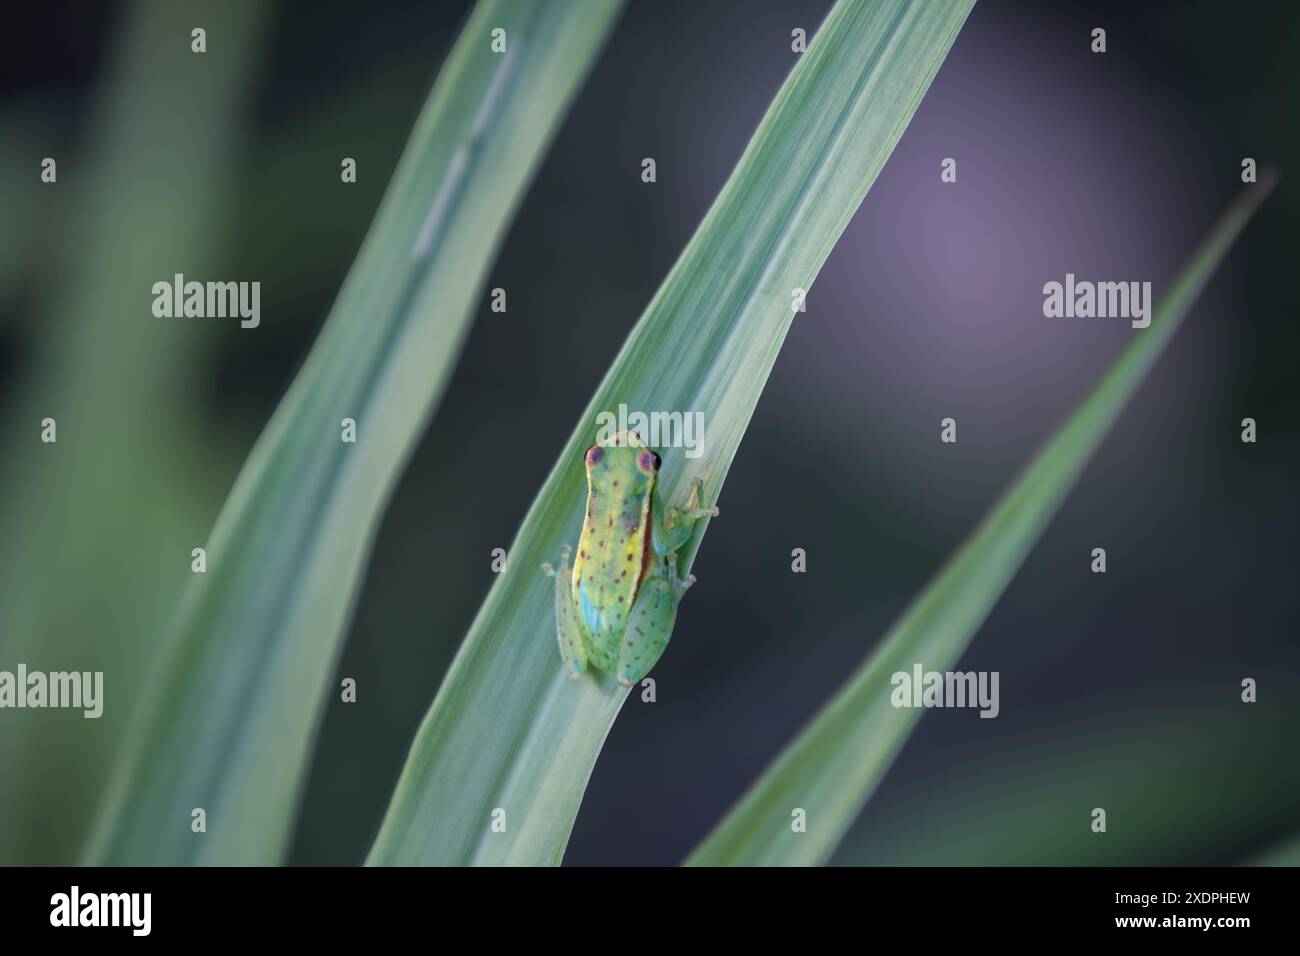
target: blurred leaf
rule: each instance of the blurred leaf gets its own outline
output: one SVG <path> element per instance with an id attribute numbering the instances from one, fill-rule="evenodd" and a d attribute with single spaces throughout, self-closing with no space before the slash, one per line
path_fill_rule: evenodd
<path id="1" fill-rule="evenodd" d="M 1252 865 L 1261 866 L 1286 867 L 1300 867 L 1300 836 L 1293 836 L 1290 840 L 1277 846 L 1251 861 Z"/>
<path id="2" fill-rule="evenodd" d="M 36 142 L 45 145 L 45 152 L 63 154 L 55 144 L 57 124 L 52 119 L 59 114 L 61 104 L 34 97 L 4 104 L 0 108 L 0 209 L 4 209 L 7 228 L 0 232 L 0 307 L 24 280 L 30 281 L 30 273 L 42 273 L 42 263 L 49 258 L 53 222 L 64 209 L 53 201 L 60 197 L 44 183 L 38 184 L 46 187 L 44 197 L 35 187 L 39 167 L 34 162 L 30 144 Z M 0 330 L 6 330 L 12 317 L 7 309 L 0 308 Z"/>
<path id="3" fill-rule="evenodd" d="M 891 675 L 921 662 L 927 671 L 946 671 L 955 664 L 1135 390 L 1254 211 L 1270 192 L 1275 179 L 1265 175 L 1258 184 L 1249 187 L 1229 208 L 1195 252 L 1152 317 L 1150 328 L 1134 332 L 1131 342 L 1091 394 L 1045 446 L 928 587 L 895 624 L 880 647 L 778 758 L 687 861 L 695 865 L 819 864 L 829 856 L 889 768 L 921 713 L 918 709 L 891 706 Z M 791 832 L 791 810 L 797 807 L 807 811 L 807 832 Z"/>
<path id="4" fill-rule="evenodd" d="M 1239 702 L 1230 682 L 1227 692 L 1179 685 L 1180 707 L 1142 705 L 1140 699 L 1120 714 L 1110 709 L 1039 730 L 996 755 L 962 748 L 918 786 L 884 804 L 884 792 L 849 833 L 830 861 L 836 865 L 974 866 L 1115 866 L 1226 865 L 1238 862 L 1239 847 L 1270 844 L 1292 829 L 1300 793 L 1300 769 L 1294 762 L 1295 685 L 1274 688 L 1280 703 L 1266 711 Z M 1106 808 L 1108 831 L 1103 840 L 1091 831 L 1091 809 Z"/>
<path id="5" fill-rule="evenodd" d="M 569 4 L 538 4 L 522 0 L 482 0 L 473 11 L 428 98 L 376 218 L 316 344 L 246 463 L 207 543 L 209 572 L 193 578 L 179 622 L 114 776 L 85 857 L 90 862 L 120 864 L 255 864 L 279 862 L 283 856 L 312 741 L 363 567 L 386 502 L 409 454 L 432 414 L 479 302 L 481 285 L 502 234 L 561 117 L 593 62 L 620 6 L 615 0 Z M 190 813 L 196 806 L 206 809 L 207 833 L 190 833 Z M 507 53 L 491 52 L 491 30 L 506 29 Z M 341 421 L 355 419 L 357 443 L 341 443 Z"/>
<path id="6" fill-rule="evenodd" d="M 11 709 L 0 722 L 0 761 L 7 782 L 0 789 L 0 863 L 73 863 L 158 634 L 188 574 L 187 554 L 221 498 L 223 439 L 200 414 L 206 392 L 195 386 L 215 337 L 186 322 L 161 321 L 150 312 L 152 282 L 177 272 L 208 274 L 221 263 L 227 225 L 221 216 L 237 166 L 247 95 L 265 50 L 270 25 L 266 5 L 245 0 L 211 11 L 208 25 L 225 43 L 201 59 L 189 50 L 190 12 L 169 0 L 144 0 L 130 6 L 118 26 L 82 150 L 59 149 L 44 138 L 13 142 L 21 161 L 5 181 L 6 230 L 26 246 L 43 243 L 39 276 L 53 278 L 33 314 L 29 346 L 0 437 L 0 666 L 105 672 L 106 702 L 99 720 L 83 720 L 80 714 Z M 40 182 L 40 160 L 48 154 L 57 160 L 57 183 Z M 48 415 L 57 421 L 58 443 L 42 444 L 40 422 Z M 46 120 L 57 129 L 62 111 Z"/>
<path id="7" fill-rule="evenodd" d="M 633 331 L 578 423 L 509 549 L 509 565 L 490 591 L 420 728 L 369 860 L 374 864 L 559 863 L 594 763 L 628 691 L 598 672 L 576 684 L 565 675 L 556 648 L 552 584 L 538 568 L 579 536 L 585 485 L 581 456 L 597 435 L 597 414 L 628 408 L 704 413 L 705 442 L 702 457 L 687 460 L 680 448 L 664 449 L 661 479 L 666 500 L 682 500 L 693 476 L 703 477 L 707 502 L 717 496 L 792 319 L 792 290 L 808 288 L 901 135 L 963 23 L 973 0 L 925 3 L 840 0 L 784 83 L 723 190 Z M 706 524 L 678 557 L 682 573 L 688 572 Z M 488 832 L 494 808 L 506 810 L 506 833 Z M 689 594 L 684 608 L 708 599 L 707 581 Z"/>

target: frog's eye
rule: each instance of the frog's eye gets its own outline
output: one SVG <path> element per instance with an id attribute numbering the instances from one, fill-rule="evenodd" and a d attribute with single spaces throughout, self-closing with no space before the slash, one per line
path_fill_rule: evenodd
<path id="1" fill-rule="evenodd" d="M 593 467 L 599 464 L 602 460 L 604 456 L 604 449 L 598 445 L 593 445 L 586 451 L 585 458 L 586 463 L 589 467 Z"/>
<path id="2" fill-rule="evenodd" d="M 639 467 L 645 474 L 654 474 L 659 471 L 661 460 L 660 456 L 654 452 L 649 450 L 645 450 L 639 453 L 637 461 Z"/>

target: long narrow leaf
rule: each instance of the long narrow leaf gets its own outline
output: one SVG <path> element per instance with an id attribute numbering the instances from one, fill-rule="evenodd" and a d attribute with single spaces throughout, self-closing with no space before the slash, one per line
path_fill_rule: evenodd
<path id="1" fill-rule="evenodd" d="M 771 766 L 687 861 L 695 865 L 748 865 L 815 864 L 826 860 L 888 769 L 920 715 L 918 709 L 893 707 L 890 700 L 892 675 L 921 662 L 926 670 L 945 671 L 955 664 L 1135 390 L 1254 211 L 1272 189 L 1272 177 L 1265 177 L 1236 200 L 1193 254 L 1153 316 L 1149 328 L 1140 330 L 1091 394 L 1045 446 L 929 586 L 895 624 L 881 646 Z M 790 815 L 798 807 L 806 813 L 806 832 L 793 832 Z"/>
<path id="2" fill-rule="evenodd" d="M 375 864 L 559 863 L 596 758 L 627 693 L 608 677 L 569 681 L 556 653 L 551 586 L 538 568 L 579 536 L 584 488 L 581 453 L 597 436 L 597 415 L 618 409 L 698 411 L 704 414 L 704 454 L 687 460 L 680 448 L 664 449 L 662 474 L 668 499 L 681 499 L 691 477 L 701 476 L 710 502 L 721 486 L 792 319 L 792 290 L 807 289 L 897 142 L 969 12 L 973 0 L 930 2 L 840 0 L 783 85 L 717 200 L 634 329 L 564 448 L 510 548 L 507 569 L 488 595 L 419 731 L 369 860 Z M 682 574 L 689 571 L 704 525 L 679 557 Z M 707 600 L 707 581 L 684 604 Z M 493 830 L 494 810 L 504 811 L 504 831 Z"/>
<path id="3" fill-rule="evenodd" d="M 314 348 L 253 450 L 206 544 L 210 568 L 192 582 L 178 628 L 108 792 L 86 859 L 101 863 L 273 863 L 281 860 L 325 691 L 379 518 L 407 457 L 432 414 L 458 353 L 498 242 L 559 121 L 601 46 L 620 4 L 613 0 L 540 4 L 524 0 L 483 0 L 472 13 L 424 107 L 368 236 Z M 192 810 L 206 811 L 206 833 L 191 832 Z M 341 441 L 343 419 L 356 421 L 356 443 Z M 491 49 L 495 29 L 505 30 L 505 52 Z"/>
<path id="4" fill-rule="evenodd" d="M 1300 712 L 1297 682 L 1286 681 L 1275 689 L 1286 702 L 1262 722 L 1250 707 L 1236 706 L 1207 715 L 1204 697 L 1191 687 L 1183 700 L 1136 701 L 1118 708 L 1113 703 L 1038 726 L 1014 747 L 971 748 L 885 804 L 884 791 L 848 833 L 829 861 L 834 866 L 1186 866 L 1237 862 L 1240 846 L 1263 846 L 1291 832 L 1300 795 L 1300 768 L 1294 766 L 1294 728 Z M 1113 837 L 1102 839 L 1091 830 L 1091 809 L 1104 806 Z"/>

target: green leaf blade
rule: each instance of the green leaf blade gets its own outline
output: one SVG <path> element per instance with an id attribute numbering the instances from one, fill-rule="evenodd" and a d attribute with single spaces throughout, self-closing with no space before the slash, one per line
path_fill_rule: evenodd
<path id="1" fill-rule="evenodd" d="M 808 288 L 904 130 L 971 8 L 973 0 L 928 3 L 840 1 L 783 85 L 724 188 L 633 331 L 577 425 L 509 549 L 508 568 L 489 593 L 419 730 L 368 861 L 376 865 L 559 864 L 596 758 L 628 692 L 604 676 L 572 683 L 560 665 L 554 633 L 551 586 L 538 567 L 578 538 L 583 498 L 582 453 L 597 434 L 597 415 L 626 403 L 630 408 L 703 412 L 707 439 L 702 457 L 687 460 L 680 448 L 664 449 L 661 477 L 668 500 L 683 498 L 692 477 L 703 478 L 707 501 L 715 501 L 793 317 L 793 289 Z M 704 520 L 678 560 L 687 574 L 708 522 Z M 492 810 L 505 811 L 505 832 L 491 832 Z M 682 612 L 704 597 L 692 591 Z"/>
<path id="2" fill-rule="evenodd" d="M 920 711 L 890 705 L 891 676 L 920 662 L 928 670 L 945 671 L 954 666 L 1136 389 L 1247 222 L 1272 189 L 1276 178 L 1266 174 L 1231 205 L 1192 255 L 1155 312 L 1150 327 L 1140 331 L 1080 407 L 1050 439 L 967 540 L 890 631 L 880 647 L 781 754 L 686 862 L 691 865 L 815 865 L 826 860 L 878 785 L 919 718 Z M 795 834 L 790 825 L 793 808 L 805 809 L 808 831 Z"/>
<path id="3" fill-rule="evenodd" d="M 374 221 L 317 342 L 246 462 L 207 542 L 209 572 L 196 577 L 105 798 L 84 859 L 99 864 L 272 864 L 282 860 L 325 695 L 377 525 L 404 465 L 438 403 L 474 313 L 491 259 L 554 131 L 599 51 L 621 5 L 617 0 L 538 5 L 524 0 L 483 0 L 475 7 L 426 102 Z M 191 808 L 206 809 L 207 833 L 190 832 Z M 507 52 L 491 51 L 491 30 L 506 29 Z M 356 444 L 339 440 L 345 417 L 357 423 Z"/>

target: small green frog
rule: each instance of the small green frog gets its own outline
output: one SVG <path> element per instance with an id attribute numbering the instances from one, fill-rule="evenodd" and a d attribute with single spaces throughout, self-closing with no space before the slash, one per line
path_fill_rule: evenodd
<path id="1" fill-rule="evenodd" d="M 644 445 L 637 433 L 619 431 L 609 443 L 594 445 L 585 452 L 588 492 L 585 521 L 571 575 L 568 570 L 569 546 L 562 548 L 559 569 L 543 564 L 543 570 L 555 579 L 556 626 L 561 656 L 573 679 L 581 678 L 589 662 L 628 687 L 643 677 L 658 661 L 670 638 L 681 596 L 695 581 L 694 575 L 679 579 L 675 552 L 689 540 L 697 518 L 719 515 L 718 508 L 700 506 L 701 479 L 695 479 L 685 508 L 664 507 L 656 486 L 661 457 Z"/>

